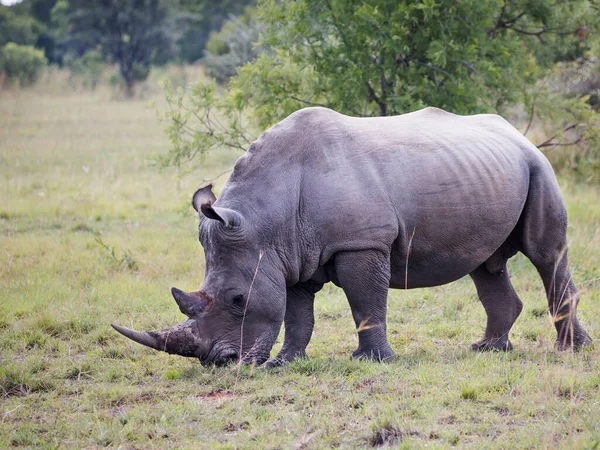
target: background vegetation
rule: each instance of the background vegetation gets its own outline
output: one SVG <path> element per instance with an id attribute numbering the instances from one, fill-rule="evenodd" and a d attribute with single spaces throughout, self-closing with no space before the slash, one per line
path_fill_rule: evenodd
<path id="1" fill-rule="evenodd" d="M 126 96 L 133 96 L 135 84 L 148 78 L 151 66 L 164 65 L 168 63 L 194 63 L 202 58 L 210 33 L 219 30 L 224 22 L 233 20 L 252 0 L 111 0 L 100 2 L 96 0 L 24 0 L 11 7 L 0 5 L 0 47 L 10 42 L 43 50 L 48 63 L 69 67 L 74 60 L 89 58 L 90 53 L 104 62 L 118 65 Z M 245 45 L 251 45 L 251 38 Z M 5 71 L 0 64 L 0 72 Z"/>
<path id="2" fill-rule="evenodd" d="M 436 106 L 458 114 L 499 112 L 528 134 L 533 123 L 546 131 L 546 138 L 535 143 L 549 152 L 563 146 L 573 147 L 567 161 L 557 167 L 566 167 L 588 182 L 598 182 L 600 137 L 598 123 L 598 76 L 600 49 L 600 6 L 587 0 L 560 2 L 545 0 L 525 1 L 473 0 L 405 1 L 300 0 L 293 2 L 266 0 L 259 3 L 255 13 L 263 27 L 258 43 L 261 51 L 258 57 L 239 68 L 237 75 L 229 80 L 222 95 L 215 95 L 216 85 L 203 81 L 168 96 L 170 107 L 167 116 L 171 123 L 168 133 L 173 147 L 163 160 L 164 165 L 181 165 L 203 153 L 224 145 L 244 149 L 263 130 L 300 108 L 308 106 L 324 106 L 355 116 L 390 115 L 409 112 L 428 106 Z M 515 107 L 525 109 L 525 117 L 512 117 Z M 228 118 L 222 127 L 212 118 Z M 234 42 L 233 29 L 225 30 Z M 564 90 L 565 79 L 572 85 Z M 236 29 L 243 31 L 241 22 Z"/>
<path id="3" fill-rule="evenodd" d="M 101 12 L 94 1 L 26 0 L 12 8 L 0 7 L 0 48 L 23 49 L 19 64 L 34 60 L 34 76 L 10 75 L 2 55 L 0 97 L 0 448 L 270 448 L 379 447 L 600 448 L 600 351 L 598 345 L 576 354 L 553 351 L 555 333 L 548 315 L 543 287 L 533 267 L 520 255 L 509 262 L 512 278 L 525 306 L 511 336 L 517 350 L 509 354 L 471 352 L 468 346 L 482 334 L 486 318 L 469 278 L 431 290 L 389 291 L 389 337 L 399 359 L 389 364 L 350 361 L 357 337 L 344 293 L 329 285 L 317 296 L 315 333 L 308 349 L 309 358 L 272 371 L 254 367 L 203 368 L 195 361 L 148 350 L 125 339 L 109 327 L 111 320 L 136 329 L 162 328 L 183 320 L 168 292 L 173 284 L 192 291 L 202 284 L 204 262 L 189 197 L 198 186 L 229 169 L 254 136 L 288 112 L 313 103 L 363 115 L 404 112 L 432 103 L 461 113 L 499 111 L 545 151 L 556 167 L 568 207 L 572 272 L 581 292 L 580 319 L 596 343 L 600 338 L 600 199 L 597 127 L 599 39 L 596 3 L 587 1 L 377 2 L 326 1 L 264 2 L 247 10 L 248 1 L 108 2 Z M 140 74 L 128 89 L 119 54 L 128 59 Z M 117 14 L 125 32 L 112 37 L 110 14 Z M 165 14 L 147 15 L 155 6 Z M 219 192 L 226 177 L 215 180 Z M 260 45 L 249 45 L 261 32 Z M 175 65 L 199 60 L 199 65 Z"/>

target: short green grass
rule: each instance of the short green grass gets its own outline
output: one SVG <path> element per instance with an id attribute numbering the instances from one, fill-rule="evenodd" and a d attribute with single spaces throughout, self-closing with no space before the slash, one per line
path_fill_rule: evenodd
<path id="1" fill-rule="evenodd" d="M 347 302 L 339 290 L 329 285 L 318 295 L 316 330 L 308 350 L 309 358 L 271 371 L 255 367 L 202 368 L 196 361 L 153 351 L 128 341 L 110 328 L 110 321 L 140 329 L 160 328 L 183 320 L 168 292 L 172 284 L 189 290 L 199 288 L 204 272 L 202 251 L 197 241 L 196 220 L 188 199 L 202 179 L 217 174 L 234 161 L 232 152 L 212 156 L 198 173 L 182 175 L 171 169 L 162 173 L 150 166 L 152 156 L 168 148 L 148 101 L 162 102 L 159 90 L 151 90 L 144 100 L 120 101 L 105 87 L 94 92 L 47 89 L 42 85 L 28 91 L 2 92 L 0 99 L 0 447 L 65 448 L 364 448 L 388 445 L 397 447 L 600 448 L 600 352 L 597 345 L 578 354 L 554 352 L 554 331 L 546 312 L 543 288 L 535 271 L 522 256 L 511 261 L 512 279 L 526 306 L 511 335 L 516 348 L 512 353 L 472 353 L 468 345 L 482 334 L 486 318 L 468 278 L 433 290 L 390 291 L 389 337 L 399 359 L 387 365 L 349 360 L 357 342 Z M 578 185 L 561 178 L 570 214 L 571 264 L 582 295 L 579 316 L 591 336 L 600 341 L 600 189 Z"/>

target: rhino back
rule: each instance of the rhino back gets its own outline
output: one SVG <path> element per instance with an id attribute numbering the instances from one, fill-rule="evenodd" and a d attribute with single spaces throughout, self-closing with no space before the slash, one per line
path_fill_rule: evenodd
<path id="1" fill-rule="evenodd" d="M 528 194 L 531 170 L 541 171 L 553 178 L 552 171 L 542 154 L 501 117 L 490 115 L 461 117 L 433 108 L 399 116 L 378 118 L 351 118 L 323 108 L 308 108 L 295 113 L 263 134 L 237 163 L 226 188 L 220 198 L 255 218 L 266 238 L 279 237 L 278 244 L 289 259 L 291 278 L 304 280 L 339 251 L 377 248 L 391 253 L 392 286 L 403 287 L 407 274 L 410 288 L 445 283 L 463 276 L 485 261 L 506 239 L 517 223 Z"/>

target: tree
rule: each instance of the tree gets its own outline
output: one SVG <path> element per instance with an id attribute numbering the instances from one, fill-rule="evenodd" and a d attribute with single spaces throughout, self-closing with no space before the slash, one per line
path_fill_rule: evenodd
<path id="1" fill-rule="evenodd" d="M 552 0 L 367 0 L 299 0 L 292 2 L 264 0 L 258 10 L 265 27 L 260 44 L 272 48 L 271 52 L 242 67 L 230 82 L 225 96 L 219 101 L 210 85 L 196 86 L 191 92 L 188 105 L 181 95 L 168 94 L 179 105 L 167 131 L 174 145 L 163 163 L 179 163 L 204 151 L 223 145 L 241 147 L 257 133 L 301 107 L 321 105 L 352 115 L 368 116 L 406 113 L 427 106 L 435 106 L 460 114 L 501 111 L 504 105 L 527 101 L 530 90 L 555 62 L 586 51 L 587 44 L 580 34 L 582 28 L 596 34 L 599 24 L 598 15 L 587 0 L 559 2 Z M 220 127 L 205 114 L 218 108 L 231 120 L 230 126 Z M 242 135 L 235 131 L 248 130 Z"/>
<path id="2" fill-rule="evenodd" d="M 184 31 L 178 40 L 177 45 L 179 49 L 179 58 L 185 62 L 194 63 L 204 56 L 204 51 L 211 32 L 219 30 L 226 20 L 241 14 L 246 6 L 254 4 L 254 0 L 179 0 L 179 12 L 186 18 L 184 26 Z"/>
<path id="3" fill-rule="evenodd" d="M 220 31 L 211 33 L 205 49 L 205 55 L 202 62 L 209 76 L 213 77 L 219 82 L 225 82 L 236 74 L 238 67 L 256 58 L 264 50 L 255 44 L 259 37 L 263 25 L 255 19 L 255 9 L 247 7 L 239 17 L 233 17 L 225 21 Z"/>
<path id="4" fill-rule="evenodd" d="M 14 8 L 0 5 L 0 46 L 4 45 L 10 42 L 20 45 L 27 45 L 31 46 L 35 44 L 40 32 L 41 26 L 34 18 L 27 14 L 21 13 Z"/>
<path id="5" fill-rule="evenodd" d="M 136 82 L 145 80 L 149 74 L 151 62 L 165 59 L 164 55 L 173 53 L 173 43 L 176 37 L 169 21 L 171 11 L 163 0 L 104 0 L 100 2 L 93 0 L 70 0 L 70 22 L 72 38 L 99 43 L 105 56 L 119 64 L 120 73 L 125 83 L 127 96 L 132 96 Z"/>
<path id="6" fill-rule="evenodd" d="M 31 24 L 34 26 L 35 39 L 29 39 L 26 45 L 34 45 L 35 47 L 43 49 L 46 57 L 50 63 L 54 63 L 61 64 L 63 53 L 60 44 L 63 39 L 66 28 L 57 26 L 56 22 L 53 18 L 53 11 L 67 10 L 68 0 L 23 0 L 8 8 L 7 8 L 22 20 Z M 22 44 L 26 44 L 18 39 L 8 38 L 13 42 Z"/>
<path id="7" fill-rule="evenodd" d="M 57 40 L 60 36 L 59 31 L 54 28 L 51 19 L 52 11 L 58 0 L 24 0 L 13 7 L 19 12 L 31 16 L 40 24 L 40 28 L 35 47 L 44 49 L 45 57 L 52 63 L 60 63 L 62 55 L 57 46 Z M 61 1 L 66 2 L 66 0 Z"/>

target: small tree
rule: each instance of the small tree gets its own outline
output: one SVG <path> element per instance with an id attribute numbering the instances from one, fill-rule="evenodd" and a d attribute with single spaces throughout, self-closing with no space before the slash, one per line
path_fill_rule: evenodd
<path id="1" fill-rule="evenodd" d="M 47 61 L 42 50 L 35 49 L 34 47 L 21 45 L 11 42 L 0 48 L 0 72 L 4 73 L 8 81 L 12 83 L 17 82 L 23 87 L 32 85 L 36 82 L 43 69 L 46 65 Z"/>
<path id="2" fill-rule="evenodd" d="M 120 73 L 126 85 L 126 94 L 132 97 L 136 82 L 145 80 L 148 76 L 151 62 L 162 54 L 169 53 L 174 39 L 173 32 L 169 27 L 170 10 L 165 2 L 158 0 L 107 0 L 100 2 L 93 0 L 70 0 L 70 21 L 73 38 L 83 40 L 99 42 L 104 55 L 112 59 L 119 65 Z"/>

